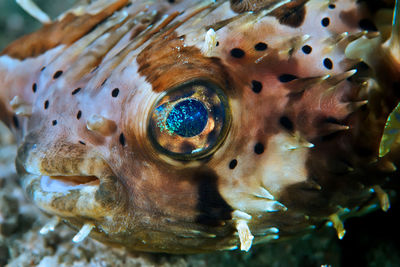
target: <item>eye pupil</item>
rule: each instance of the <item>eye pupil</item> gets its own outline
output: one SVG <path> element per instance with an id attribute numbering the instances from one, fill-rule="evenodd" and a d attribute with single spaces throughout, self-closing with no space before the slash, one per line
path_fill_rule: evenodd
<path id="1" fill-rule="evenodd" d="M 173 132 L 183 137 L 192 137 L 197 135 L 201 133 L 204 129 L 207 123 L 208 119 L 208 114 L 206 109 L 204 105 L 199 101 L 192 99 L 188 99 L 178 103 L 169 113 L 166 122 L 168 129 Z"/>

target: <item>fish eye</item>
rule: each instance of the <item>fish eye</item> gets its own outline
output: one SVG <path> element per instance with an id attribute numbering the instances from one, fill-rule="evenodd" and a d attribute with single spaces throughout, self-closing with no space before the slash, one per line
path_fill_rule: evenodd
<path id="1" fill-rule="evenodd" d="M 158 151 L 178 160 L 192 160 L 205 157 L 213 153 L 219 147 L 226 137 L 230 124 L 230 112 L 228 102 L 224 93 L 218 86 L 213 83 L 201 80 L 196 80 L 185 83 L 174 88 L 163 94 L 152 109 L 150 117 L 149 128 L 149 134 L 154 146 Z"/>

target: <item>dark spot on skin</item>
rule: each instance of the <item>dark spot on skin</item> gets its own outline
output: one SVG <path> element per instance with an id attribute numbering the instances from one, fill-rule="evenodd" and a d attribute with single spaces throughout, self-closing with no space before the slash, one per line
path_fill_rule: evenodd
<path id="1" fill-rule="evenodd" d="M 216 46 L 219 46 L 219 41 L 217 41 L 216 44 Z"/>
<path id="2" fill-rule="evenodd" d="M 49 101 L 47 99 L 44 103 L 44 109 L 48 109 L 49 105 Z"/>
<path id="3" fill-rule="evenodd" d="M 279 122 L 283 127 L 289 131 L 293 131 L 294 130 L 294 126 L 292 121 L 286 116 L 282 116 L 281 118 L 280 116 Z"/>
<path id="4" fill-rule="evenodd" d="M 336 5 L 335 7 L 335 4 L 329 4 L 328 7 L 330 9 L 335 9 Z"/>
<path id="5" fill-rule="evenodd" d="M 119 141 L 122 146 L 125 146 L 126 142 L 125 141 L 125 137 L 123 133 L 121 133 L 119 137 Z"/>
<path id="6" fill-rule="evenodd" d="M 73 90 L 71 94 L 74 95 L 80 92 L 81 90 L 81 88 L 75 88 L 77 89 Z"/>
<path id="7" fill-rule="evenodd" d="M 254 46 L 255 51 L 256 50 L 259 51 L 263 51 L 267 49 L 268 47 L 268 45 L 266 43 L 260 42 L 258 43 Z"/>
<path id="8" fill-rule="evenodd" d="M 112 94 L 111 93 L 112 97 L 114 97 L 114 98 L 118 96 L 119 92 L 119 90 L 120 89 L 117 88 L 113 89 Z"/>
<path id="9" fill-rule="evenodd" d="M 333 64 L 331 60 L 332 59 L 326 58 L 323 60 L 323 64 L 325 67 L 326 68 L 330 70 L 333 68 Z"/>
<path id="10" fill-rule="evenodd" d="M 106 83 L 108 79 L 107 78 L 102 82 L 101 86 L 102 86 Z"/>
<path id="11" fill-rule="evenodd" d="M 372 21 L 369 19 L 364 18 L 359 21 L 359 26 L 362 30 L 371 31 L 378 31 L 377 27 L 376 26 L 373 21 Z"/>
<path id="12" fill-rule="evenodd" d="M 312 51 L 312 47 L 308 45 L 304 45 L 302 48 L 302 50 L 304 54 L 310 54 Z"/>
<path id="13" fill-rule="evenodd" d="M 245 56 L 245 52 L 241 49 L 239 48 L 235 48 L 231 50 L 230 53 L 232 57 L 237 58 L 241 58 Z"/>
<path id="14" fill-rule="evenodd" d="M 284 83 L 292 81 L 298 78 L 297 76 L 290 74 L 283 74 L 279 76 L 278 79 L 280 82 Z"/>
<path id="15" fill-rule="evenodd" d="M 250 83 L 252 84 L 252 88 L 253 92 L 258 94 L 259 93 L 260 93 L 263 87 L 262 83 L 258 81 L 254 80 Z"/>
<path id="16" fill-rule="evenodd" d="M 53 79 L 56 79 L 60 77 L 63 73 L 64 72 L 60 70 L 56 72 L 55 72 L 53 76 Z"/>
<path id="17" fill-rule="evenodd" d="M 86 145 L 83 141 L 79 141 L 80 144 L 85 145 Z"/>
<path id="18" fill-rule="evenodd" d="M 199 214 L 196 219 L 196 222 L 204 225 L 211 226 L 220 226 L 223 221 L 231 219 L 231 213 L 233 210 L 226 202 L 222 197 L 219 192 L 217 184 L 218 177 L 214 172 L 210 170 L 204 171 L 199 171 L 194 174 L 194 180 L 198 182 L 198 202 L 195 208 L 198 210 Z"/>
<path id="19" fill-rule="evenodd" d="M 236 159 L 234 159 L 230 161 L 229 166 L 230 169 L 234 169 L 237 165 L 237 163 L 238 163 Z"/>
<path id="20" fill-rule="evenodd" d="M 53 126 L 57 125 L 57 120 L 53 120 L 52 123 Z"/>
<path id="21" fill-rule="evenodd" d="M 46 68 L 44 65 L 40 70 L 41 72 L 45 70 Z"/>
<path id="22" fill-rule="evenodd" d="M 17 129 L 19 129 L 19 121 L 16 115 L 13 115 L 12 119 L 13 121 L 14 127 Z"/>
<path id="23" fill-rule="evenodd" d="M 260 143 L 257 143 L 254 148 L 254 152 L 259 155 L 263 153 L 264 151 L 264 145 Z"/>
<path id="24" fill-rule="evenodd" d="M 330 22 L 330 19 L 326 17 L 321 20 L 321 24 L 324 28 L 325 27 L 329 26 Z"/>
<path id="25" fill-rule="evenodd" d="M 33 83 L 32 88 L 33 93 L 36 93 L 37 89 L 37 84 L 35 83 Z"/>
<path id="26" fill-rule="evenodd" d="M 81 118 L 82 114 L 81 110 L 79 110 L 76 116 L 78 120 Z"/>
<path id="27" fill-rule="evenodd" d="M 175 3 L 175 0 L 168 0 L 169 3 Z"/>

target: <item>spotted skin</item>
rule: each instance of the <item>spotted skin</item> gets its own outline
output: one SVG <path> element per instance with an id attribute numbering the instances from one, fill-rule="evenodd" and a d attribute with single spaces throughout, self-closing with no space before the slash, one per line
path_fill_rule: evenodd
<path id="1" fill-rule="evenodd" d="M 30 199 L 46 213 L 59 217 L 77 231 L 85 224 L 95 225 L 90 236 L 111 245 L 124 246 L 131 250 L 177 253 L 190 253 L 241 248 L 248 251 L 248 242 L 259 243 L 300 234 L 325 224 L 334 218 L 355 214 L 377 202 L 380 196 L 372 189 L 399 175 L 392 166 L 400 161 L 396 145 L 385 157 L 378 157 L 380 141 L 387 118 L 399 100 L 398 88 L 400 73 L 399 63 L 383 43 L 390 37 L 383 24 L 374 29 L 374 14 L 369 11 L 370 3 L 348 0 L 328 1 L 318 0 L 304 1 L 140 1 L 116 0 L 107 2 L 99 1 L 67 12 L 51 24 L 10 44 L 0 55 L 0 118 L 8 124 L 18 138 L 19 148 L 16 163 L 22 185 Z M 219 88 L 227 98 L 225 120 L 227 130 L 209 153 L 196 158 L 177 159 L 159 151 L 149 136 L 149 120 L 157 102 L 174 89 L 188 82 L 200 80 Z M 371 52 L 360 53 L 349 46 L 360 39 Z M 376 35 L 375 29 L 382 30 L 382 35 Z"/>

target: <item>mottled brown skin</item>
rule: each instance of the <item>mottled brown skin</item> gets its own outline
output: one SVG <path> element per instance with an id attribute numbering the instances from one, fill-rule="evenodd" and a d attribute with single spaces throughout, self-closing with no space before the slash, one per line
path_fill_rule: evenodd
<path id="1" fill-rule="evenodd" d="M 395 146 L 387 156 L 378 158 L 378 149 L 387 117 L 399 101 L 398 87 L 400 74 L 399 62 L 382 45 L 387 37 L 371 43 L 375 53 L 352 59 L 345 50 L 348 44 L 361 37 L 358 22 L 371 16 L 367 9 L 368 3 L 357 4 L 353 1 L 340 0 L 333 5 L 327 1 L 294 1 L 280 6 L 281 1 L 180 1 L 174 4 L 167 1 L 120 1 L 110 2 L 95 14 L 69 14 L 38 31 L 9 45 L 0 55 L 0 116 L 16 134 L 19 140 L 17 168 L 28 197 L 46 213 L 59 217 L 76 230 L 89 223 L 95 226 L 90 236 L 109 244 L 124 246 L 132 250 L 177 253 L 189 253 L 233 249 L 240 245 L 238 222 L 244 219 L 257 243 L 276 239 L 279 230 L 279 238 L 291 237 L 324 225 L 333 215 L 346 216 L 357 214 L 377 201 L 377 196 L 369 191 L 373 186 L 384 185 L 386 177 L 397 180 L 398 174 L 389 162 L 399 163 L 399 149 Z M 228 100 L 227 117 L 231 118 L 227 133 L 211 152 L 199 158 L 180 160 L 158 151 L 149 136 L 149 119 L 158 100 L 182 84 L 200 80 L 219 88 Z M 17 94 L 21 103 L 32 106 L 31 114 L 17 114 L 9 103 Z M 217 32 L 211 47 L 204 43 L 206 32 L 211 28 Z M 237 211 L 247 214 L 252 218 L 238 218 Z M 358 69 L 356 74 L 346 71 Z"/>
<path id="2" fill-rule="evenodd" d="M 230 83 L 231 79 L 218 58 L 212 58 L 204 57 L 199 49 L 192 47 L 185 47 L 183 40 L 179 39 L 176 35 L 171 34 L 166 36 L 162 35 L 154 41 L 153 45 L 148 46 L 138 55 L 137 60 L 140 67 L 138 71 L 141 75 L 145 76 L 147 81 L 151 83 L 154 91 L 161 92 L 177 86 L 189 80 L 204 78 L 222 87 L 229 91 L 231 87 Z M 177 46 L 181 48 L 178 54 L 176 52 Z"/>

